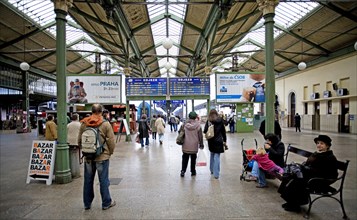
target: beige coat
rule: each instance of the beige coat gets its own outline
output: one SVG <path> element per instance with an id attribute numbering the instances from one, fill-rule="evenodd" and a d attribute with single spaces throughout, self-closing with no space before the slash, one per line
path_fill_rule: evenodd
<path id="1" fill-rule="evenodd" d="M 157 133 L 160 134 L 164 134 L 165 132 L 165 123 L 163 119 L 161 118 L 157 118 L 155 122 L 155 125 L 157 129 Z"/>
<path id="2" fill-rule="evenodd" d="M 47 121 L 46 123 L 45 138 L 46 140 L 51 141 L 57 140 L 57 127 L 56 123 L 52 120 L 51 121 Z"/>
<path id="3" fill-rule="evenodd" d="M 70 146 L 78 146 L 78 136 L 81 124 L 79 121 L 71 121 L 67 126 L 67 141 Z"/>

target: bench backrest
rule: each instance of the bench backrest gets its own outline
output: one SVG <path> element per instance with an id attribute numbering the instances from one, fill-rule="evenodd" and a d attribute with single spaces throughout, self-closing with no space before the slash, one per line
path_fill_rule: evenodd
<path id="1" fill-rule="evenodd" d="M 288 156 L 290 152 L 307 158 L 308 157 L 313 153 L 302 149 L 301 149 L 294 147 L 293 146 L 289 144 L 287 148 L 287 152 L 285 156 L 285 165 L 287 162 Z M 337 168 L 343 172 L 343 174 L 344 176 L 347 169 L 349 162 L 349 160 L 344 161 L 346 162 L 341 161 L 337 161 Z"/>

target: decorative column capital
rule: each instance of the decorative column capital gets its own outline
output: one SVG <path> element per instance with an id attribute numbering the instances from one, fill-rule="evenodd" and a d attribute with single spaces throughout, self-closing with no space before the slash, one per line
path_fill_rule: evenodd
<path id="1" fill-rule="evenodd" d="M 256 0 L 258 4 L 259 10 L 260 10 L 263 12 L 263 16 L 264 15 L 272 13 L 275 13 L 275 6 L 278 5 L 279 1 L 280 0 Z"/>
<path id="2" fill-rule="evenodd" d="M 73 0 L 54 0 L 54 4 L 55 10 L 60 10 L 68 12 L 68 9 L 72 7 L 73 5 Z"/>
<path id="3" fill-rule="evenodd" d="M 130 77 L 131 72 L 131 68 L 129 67 L 125 67 L 124 69 L 124 73 L 126 77 Z"/>
<path id="4" fill-rule="evenodd" d="M 212 66 L 207 66 L 204 68 L 205 72 L 206 75 L 210 75 L 212 72 Z"/>

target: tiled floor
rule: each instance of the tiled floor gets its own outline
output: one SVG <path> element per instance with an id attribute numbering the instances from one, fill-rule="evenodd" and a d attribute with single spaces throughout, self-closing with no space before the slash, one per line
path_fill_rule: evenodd
<path id="1" fill-rule="evenodd" d="M 269 188 L 263 189 L 257 189 L 254 182 L 239 181 L 242 173 L 242 149 L 241 142 L 244 137 L 243 145 L 244 149 L 255 147 L 254 138 L 258 140 L 258 145 L 263 144 L 263 138 L 258 132 L 241 134 L 228 134 L 229 151 L 221 155 L 221 175 L 218 181 L 210 175 L 208 167 L 197 167 L 197 176 L 191 177 L 188 171 L 184 178 L 180 178 L 181 158 L 181 149 L 175 142 L 176 133 L 172 133 L 167 130 L 163 146 L 150 139 L 150 146 L 142 149 L 139 144 L 124 142 L 123 137 L 117 145 L 115 153 L 110 162 L 110 177 L 112 181 L 110 188 L 112 198 L 116 200 L 117 205 L 109 210 L 103 211 L 100 204 L 99 186 L 96 179 L 95 191 L 96 196 L 91 210 L 85 211 L 82 202 L 82 191 L 83 177 L 75 179 L 70 183 L 61 185 L 55 183 L 49 186 L 42 182 L 33 182 L 25 184 L 32 140 L 38 139 L 35 132 L 24 134 L 17 134 L 13 131 L 0 131 L 0 172 L 0 219 L 303 219 L 306 205 L 301 213 L 292 213 L 284 211 L 281 207 L 283 201 L 277 192 L 280 181 L 276 180 L 268 180 Z M 339 160 L 351 160 L 345 184 L 344 201 L 347 214 L 351 219 L 357 219 L 356 162 L 356 135 L 328 133 L 333 140 L 332 149 Z M 342 214 L 339 204 L 331 199 L 325 199 L 316 203 L 313 207 L 310 219 L 342 219 Z M 312 151 L 316 149 L 312 139 L 320 133 L 309 131 L 298 133 L 291 129 L 283 129 L 283 141 L 286 145 L 290 143 L 294 145 Z M 305 160 L 296 156 L 292 160 L 299 161 Z M 208 148 L 204 149 L 208 157 Z"/>

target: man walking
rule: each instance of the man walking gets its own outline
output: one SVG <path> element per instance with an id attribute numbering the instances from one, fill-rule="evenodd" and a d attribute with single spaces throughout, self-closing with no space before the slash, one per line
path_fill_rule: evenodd
<path id="1" fill-rule="evenodd" d="M 94 182 L 96 171 L 98 172 L 98 177 L 100 184 L 100 190 L 102 201 L 102 209 L 106 210 L 116 205 L 116 202 L 111 198 L 109 190 L 109 160 L 114 151 L 115 145 L 115 138 L 113 130 L 109 122 L 108 121 L 104 121 L 102 116 L 103 106 L 99 104 L 93 104 L 92 109 L 92 115 L 85 118 L 81 121 L 82 123 L 80 128 L 78 144 L 81 148 L 82 144 L 82 134 L 87 127 L 98 128 L 99 135 L 99 139 L 100 143 L 104 144 L 103 148 L 103 152 L 95 157 L 93 161 L 85 157 L 84 170 L 84 179 L 83 196 L 84 206 L 85 210 L 90 210 L 92 202 L 94 198 Z"/>
<path id="2" fill-rule="evenodd" d="M 296 132 L 299 132 L 297 131 L 301 132 L 301 127 L 300 129 L 301 125 L 301 118 L 299 114 L 297 112 L 296 115 L 294 117 Z"/>

